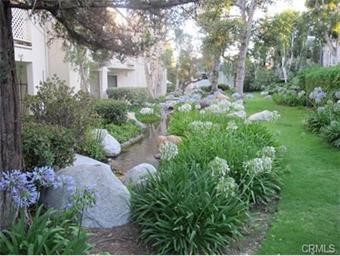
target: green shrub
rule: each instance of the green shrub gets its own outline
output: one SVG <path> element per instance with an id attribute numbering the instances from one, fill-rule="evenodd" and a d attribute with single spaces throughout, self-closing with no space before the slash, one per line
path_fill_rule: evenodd
<path id="1" fill-rule="evenodd" d="M 107 90 L 107 94 L 109 98 L 117 100 L 127 100 L 134 105 L 140 105 L 150 99 L 150 95 L 147 89 L 148 88 L 141 88 L 135 87 L 137 88 L 129 87 L 131 88 L 125 87 L 127 88 L 111 88 Z"/>
<path id="2" fill-rule="evenodd" d="M 313 89 L 317 87 L 321 87 L 324 91 L 329 92 L 335 90 L 340 89 L 340 65 L 336 66 L 330 67 L 314 67 L 308 68 L 302 71 L 297 75 L 299 82 L 299 86 L 303 89 L 309 94 Z"/>
<path id="3" fill-rule="evenodd" d="M 321 128 L 321 135 L 330 143 L 334 146 L 338 148 L 340 148 L 340 118 L 339 120 L 335 121 L 337 120 L 331 121 L 331 123 L 330 124 Z"/>
<path id="4" fill-rule="evenodd" d="M 62 168 L 73 162 L 74 156 L 75 139 L 71 130 L 62 127 L 45 124 L 41 124 L 32 122 L 25 122 L 23 126 L 23 151 L 25 166 L 28 169 L 38 166 L 55 166 Z"/>
<path id="5" fill-rule="evenodd" d="M 79 144 L 78 144 L 76 148 L 78 153 L 82 154 L 95 159 L 99 161 L 102 161 L 106 159 L 106 155 L 102 145 L 101 140 L 98 136 L 94 136 L 94 133 L 89 130 L 85 135 L 84 140 Z"/>
<path id="6" fill-rule="evenodd" d="M 125 123 L 127 119 L 127 115 L 128 107 L 127 103 L 124 101 L 108 99 L 103 99 L 101 100 L 97 100 L 95 107 L 96 112 L 101 116 L 106 123 L 110 123 L 119 124 Z"/>
<path id="7" fill-rule="evenodd" d="M 22 212 L 17 222 L 8 230 L 2 231 L 0 234 L 0 250 L 1 254 L 21 255 L 58 255 L 62 254 L 69 255 L 75 255 L 86 254 L 90 252 L 91 247 L 87 242 L 89 235 L 75 223 L 64 215 L 50 209 L 45 212 L 42 212 L 42 207 L 39 207 L 34 215 L 30 224 L 26 224 L 26 215 Z"/>
<path id="8" fill-rule="evenodd" d="M 251 204 L 266 204 L 278 194 L 280 186 L 281 159 L 279 155 L 271 158 L 264 155 L 263 149 L 267 147 L 273 148 L 278 145 L 266 128 L 259 124 L 245 124 L 243 120 L 235 120 L 224 114 L 217 114 L 207 113 L 203 115 L 196 111 L 174 113 L 171 119 L 169 132 L 185 137 L 183 143 L 178 146 L 178 155 L 172 155 L 171 161 L 163 159 L 160 165 L 158 174 L 150 178 L 148 183 L 132 188 L 132 206 L 133 218 L 141 227 L 141 237 L 143 241 L 155 247 L 158 253 L 173 254 L 213 254 L 222 253 L 225 247 L 235 235 L 239 234 L 240 228 L 245 222 L 247 211 Z M 261 170 L 254 169 L 249 163 L 260 158 L 268 160 L 271 165 Z M 203 122 L 212 122 L 197 129 L 193 128 L 192 121 L 198 121 Z M 222 163 L 224 170 L 220 171 L 217 166 L 211 164 L 217 157 Z M 234 128 L 230 131 L 230 121 Z"/>
<path id="9" fill-rule="evenodd" d="M 37 95 L 27 97 L 26 102 L 27 106 L 36 122 L 59 126 L 70 129 L 72 130 L 77 141 L 81 141 L 87 129 L 96 123 L 96 115 L 94 111 L 94 101 L 89 94 L 82 92 L 74 93 L 73 88 L 68 87 L 65 82 L 54 76 L 42 84 L 38 89 Z"/>
<path id="10" fill-rule="evenodd" d="M 278 77 L 273 70 L 265 68 L 260 68 L 255 71 L 255 75 L 253 83 L 251 85 L 251 89 L 255 91 L 257 90 L 257 91 L 267 87 L 272 84 L 278 82 Z"/>
<path id="11" fill-rule="evenodd" d="M 129 122 L 121 125 L 109 124 L 104 125 L 104 128 L 107 129 L 108 132 L 121 143 L 127 142 L 129 140 L 141 134 L 142 132 L 140 128 L 133 124 Z"/>
<path id="12" fill-rule="evenodd" d="M 135 220 L 141 227 L 141 239 L 145 242 L 151 245 L 161 254 L 210 254 L 223 253 L 223 250 L 233 236 L 239 233 L 240 227 L 245 217 L 245 204 L 236 196 L 238 194 L 222 195 L 216 190 L 217 180 L 212 179 L 210 175 L 206 175 L 205 170 L 194 164 L 179 165 L 170 163 L 168 166 L 163 166 L 160 171 L 158 176 L 150 179 L 148 184 L 144 187 L 138 186 L 133 189 L 131 199 L 133 216 Z"/>

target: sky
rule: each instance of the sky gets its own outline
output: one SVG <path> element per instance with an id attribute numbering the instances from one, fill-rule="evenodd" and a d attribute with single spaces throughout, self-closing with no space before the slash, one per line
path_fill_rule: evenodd
<path id="1" fill-rule="evenodd" d="M 286 10 L 291 9 L 301 12 L 305 10 L 305 0 L 274 0 L 272 5 L 268 7 L 267 14 L 268 16 L 272 16 L 276 14 L 280 13 Z M 199 52 L 200 44 L 201 40 L 200 39 L 202 35 L 199 32 L 199 26 L 198 28 L 193 20 L 188 20 L 184 25 L 183 29 L 185 33 L 189 34 L 193 37 L 193 41 L 192 42 L 195 49 L 195 50 Z M 266 15 L 265 13 L 261 11 L 257 11 L 256 16 L 255 14 L 255 19 L 258 19 L 265 16 Z"/>

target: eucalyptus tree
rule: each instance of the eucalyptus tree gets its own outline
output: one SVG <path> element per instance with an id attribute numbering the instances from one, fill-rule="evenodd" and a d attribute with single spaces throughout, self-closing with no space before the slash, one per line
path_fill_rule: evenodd
<path id="1" fill-rule="evenodd" d="M 73 43 L 80 44 L 94 51 L 108 51 L 119 57 L 127 55 L 137 55 L 153 43 L 152 36 L 153 29 L 159 25 L 161 21 L 173 19 L 174 7 L 182 5 L 178 10 L 185 10 L 189 3 L 198 2 L 197 0 L 109 0 L 0 0 L 0 171 L 18 169 L 22 169 L 21 130 L 21 125 L 19 95 L 19 90 L 16 79 L 13 36 L 12 31 L 12 8 L 17 8 L 27 10 L 41 18 L 42 23 L 52 19 L 53 29 L 57 37 L 66 39 Z M 3 193 L 0 196 L 0 228 L 6 226 L 11 218 L 9 209 L 11 204 L 10 198 Z M 133 11 L 128 22 L 118 22 L 114 15 L 113 8 L 123 8 Z"/>

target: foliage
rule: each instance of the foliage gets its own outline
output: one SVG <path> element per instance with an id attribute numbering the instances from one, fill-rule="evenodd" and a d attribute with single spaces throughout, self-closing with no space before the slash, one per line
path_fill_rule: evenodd
<path id="1" fill-rule="evenodd" d="M 321 128 L 321 135 L 326 138 L 326 140 L 334 146 L 338 148 L 340 148 L 340 118 L 339 120 L 335 120 L 333 121 L 328 125 Z"/>
<path id="2" fill-rule="evenodd" d="M 101 141 L 100 136 L 95 136 L 95 133 L 90 130 L 88 130 L 85 135 L 84 139 L 81 143 L 76 146 L 78 154 L 82 154 L 99 161 L 102 161 L 106 159 L 105 151 L 104 150 Z"/>
<path id="3" fill-rule="evenodd" d="M 122 125 L 108 124 L 104 125 L 104 129 L 105 129 L 115 138 L 121 143 L 127 142 L 129 140 L 141 134 L 142 133 L 141 129 L 132 123 L 130 122 L 126 122 L 128 123 L 120 124 Z"/>
<path id="4" fill-rule="evenodd" d="M 107 90 L 108 97 L 111 99 L 119 100 L 123 101 L 127 101 L 134 105 L 140 105 L 150 99 L 150 96 L 147 89 L 145 88 L 141 88 L 135 87 L 137 88 L 130 87 L 127 87 L 123 88 L 111 88 Z"/>
<path id="5" fill-rule="evenodd" d="M 136 118 L 143 123 L 147 124 L 159 122 L 161 120 L 161 116 L 160 112 L 161 110 L 159 106 L 160 105 L 154 105 L 154 104 L 150 106 L 150 109 L 152 109 L 152 113 L 151 111 L 148 113 L 142 113 L 143 107 L 140 111 L 139 108 L 134 109 L 136 112 Z M 145 107 L 144 109 L 146 109 Z"/>
<path id="6" fill-rule="evenodd" d="M 172 115 L 169 131 L 174 134 L 185 137 L 184 142 L 175 149 L 168 150 L 171 154 L 171 161 L 161 161 L 159 173 L 155 176 L 150 178 L 148 184 L 137 186 L 132 192 L 132 204 L 133 216 L 137 223 L 141 225 L 141 237 L 143 241 L 154 246 L 158 253 L 173 254 L 211 254 L 222 253 L 224 248 L 234 236 L 239 234 L 240 228 L 244 222 L 249 204 L 256 203 L 268 203 L 280 191 L 280 156 L 275 157 L 267 148 L 277 145 L 271 134 L 261 124 L 246 124 L 242 119 L 234 119 L 224 113 L 206 112 L 202 115 L 198 110 L 183 112 L 177 112 Z M 258 172 L 249 171 L 245 164 L 251 160 L 258 158 L 260 153 L 266 167 L 270 161 L 270 167 Z M 232 121 L 233 129 L 229 128 Z"/>
<path id="7" fill-rule="evenodd" d="M 102 99 L 96 101 L 95 110 L 98 114 L 100 116 L 101 116 L 104 121 L 104 122 L 108 123 L 121 124 L 126 122 L 127 118 L 128 105 L 125 101 L 108 99 Z"/>
<path id="8" fill-rule="evenodd" d="M 257 68 L 255 72 L 255 76 L 252 87 L 257 90 L 263 89 L 265 87 L 276 82 L 278 82 L 278 78 L 275 74 L 273 70 L 264 68 Z"/>
<path id="9" fill-rule="evenodd" d="M 326 67 L 314 67 L 308 68 L 302 71 L 297 75 L 298 79 L 298 85 L 308 93 L 309 93 L 317 87 L 321 87 L 325 92 L 330 93 L 340 89 L 340 66 Z"/>
<path id="10" fill-rule="evenodd" d="M 71 130 L 58 126 L 46 124 L 41 124 L 30 121 L 23 124 L 23 151 L 25 166 L 28 169 L 38 166 L 55 166 L 62 168 L 72 163 L 74 158 L 75 139 Z"/>
<path id="11" fill-rule="evenodd" d="M 56 75 L 52 77 L 38 87 L 37 95 L 28 96 L 27 101 L 27 106 L 32 115 L 32 117 L 36 122 L 49 124 L 67 128 L 72 130 L 77 141 L 81 141 L 87 129 L 96 123 L 96 116 L 94 110 L 94 101 L 89 94 L 80 91 L 74 94 L 74 90 L 66 85 L 65 81 L 60 80 Z"/>

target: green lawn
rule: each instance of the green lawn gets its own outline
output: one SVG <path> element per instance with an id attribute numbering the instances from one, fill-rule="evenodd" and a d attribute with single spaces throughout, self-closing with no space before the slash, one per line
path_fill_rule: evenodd
<path id="1" fill-rule="evenodd" d="M 287 147 L 287 157 L 288 171 L 283 178 L 284 183 L 278 208 L 271 226 L 257 254 L 305 254 L 303 244 L 316 244 L 320 246 L 325 246 L 321 254 L 327 254 L 327 250 L 331 253 L 332 245 L 336 248 L 336 254 L 340 254 L 340 151 L 330 146 L 319 137 L 306 131 L 303 126 L 303 120 L 308 110 L 301 108 L 276 105 L 273 101 L 268 100 L 258 96 L 246 104 L 249 114 L 267 109 L 280 111 L 281 118 L 274 123 L 267 123 L 268 128 L 272 130 L 280 142 Z"/>

